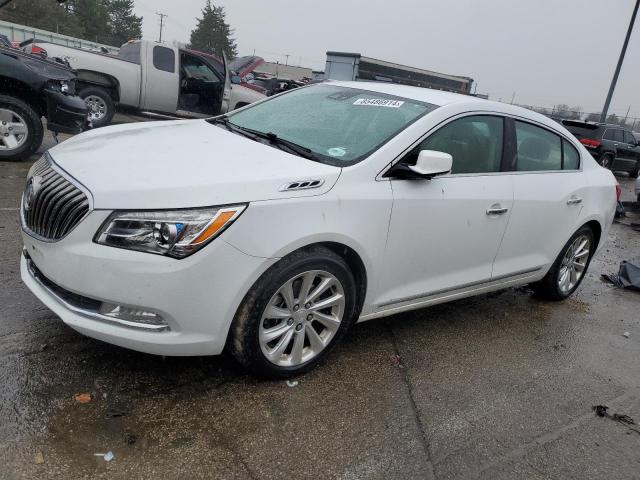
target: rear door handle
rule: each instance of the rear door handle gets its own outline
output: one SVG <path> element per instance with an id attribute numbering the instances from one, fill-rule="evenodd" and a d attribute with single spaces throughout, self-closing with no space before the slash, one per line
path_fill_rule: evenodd
<path id="1" fill-rule="evenodd" d="M 574 196 L 567 200 L 567 205 L 576 205 L 582 203 L 582 199 Z"/>
<path id="2" fill-rule="evenodd" d="M 492 205 L 486 212 L 486 214 L 490 216 L 493 215 L 501 215 L 507 213 L 509 209 L 504 207 L 502 207 L 498 204 L 496 205 Z"/>

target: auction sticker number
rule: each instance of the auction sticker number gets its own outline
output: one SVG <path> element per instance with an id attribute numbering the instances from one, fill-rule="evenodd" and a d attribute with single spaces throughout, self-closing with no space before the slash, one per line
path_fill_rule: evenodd
<path id="1" fill-rule="evenodd" d="M 372 106 L 394 108 L 400 108 L 405 102 L 403 101 L 386 99 L 364 98 L 359 98 L 352 104 L 355 105 Z"/>

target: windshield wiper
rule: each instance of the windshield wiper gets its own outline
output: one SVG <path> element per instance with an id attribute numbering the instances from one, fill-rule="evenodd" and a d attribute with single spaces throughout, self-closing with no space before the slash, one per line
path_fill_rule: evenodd
<path id="1" fill-rule="evenodd" d="M 320 161 L 318 156 L 310 149 L 291 141 L 282 138 L 272 132 L 262 132 L 250 129 L 243 128 L 243 130 L 256 136 L 267 140 L 272 144 L 281 148 L 283 147 L 292 153 L 314 161 Z"/>
<path id="2" fill-rule="evenodd" d="M 259 136 L 249 132 L 249 131 L 230 122 L 227 116 L 220 116 L 207 120 L 211 123 L 221 125 L 225 127 L 229 131 L 240 134 L 244 136 L 253 140 L 258 141 Z"/>
<path id="3" fill-rule="evenodd" d="M 270 132 L 266 133 L 244 127 L 239 126 L 229 121 L 228 117 L 223 115 L 209 120 L 209 122 L 222 125 L 230 131 L 243 135 L 256 141 L 259 139 L 263 139 L 268 140 L 270 144 L 288 150 L 289 152 L 314 161 L 321 161 L 318 156 L 310 149 L 285 139 L 280 138 L 274 133 Z"/>

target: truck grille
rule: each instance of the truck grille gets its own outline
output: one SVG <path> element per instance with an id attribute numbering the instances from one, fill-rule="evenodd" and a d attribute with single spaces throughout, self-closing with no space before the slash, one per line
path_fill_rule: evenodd
<path id="1" fill-rule="evenodd" d="M 89 211 L 89 201 L 85 193 L 52 168 L 48 157 L 44 156 L 34 164 L 29 173 L 27 183 L 22 200 L 22 218 L 23 228 L 36 236 L 46 240 L 53 241 L 63 238 L 80 222 Z"/>

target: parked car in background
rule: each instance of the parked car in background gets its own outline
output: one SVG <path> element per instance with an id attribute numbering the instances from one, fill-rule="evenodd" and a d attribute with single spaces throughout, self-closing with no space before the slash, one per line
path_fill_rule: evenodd
<path id="1" fill-rule="evenodd" d="M 0 160 L 21 160 L 36 152 L 42 142 L 44 130 L 42 117 L 46 118 L 48 129 L 54 132 L 76 134 L 88 128 L 88 110 L 82 99 L 75 95 L 76 76 L 72 70 L 64 66 L 29 55 L 19 50 L 2 46 L 0 50 Z"/>
<path id="2" fill-rule="evenodd" d="M 587 148 L 599 164 L 614 171 L 622 171 L 627 172 L 634 178 L 638 177 L 640 166 L 640 142 L 630 131 L 616 125 L 569 120 L 563 120 L 562 124 Z"/>
<path id="3" fill-rule="evenodd" d="M 240 76 L 241 81 L 241 85 L 256 91 L 264 95 L 267 95 L 267 90 L 261 86 L 253 84 L 250 80 L 254 78 L 254 70 L 265 63 L 263 58 L 255 56 L 245 56 L 236 58 L 230 61 L 229 66 L 234 75 Z"/>
<path id="4" fill-rule="evenodd" d="M 117 56 L 43 42 L 32 42 L 27 49 L 43 48 L 49 57 L 55 57 L 66 60 L 78 72 L 78 93 L 90 107 L 90 117 L 94 126 L 99 127 L 110 123 L 118 105 L 141 111 L 173 116 L 196 117 L 205 117 L 227 112 L 265 98 L 263 94 L 239 85 L 240 78 L 231 78 L 231 73 L 222 62 L 207 54 L 142 40 L 130 42 L 122 46 Z"/>
<path id="5" fill-rule="evenodd" d="M 13 44 L 12 42 L 6 35 L 0 34 L 0 46 L 2 46 L 8 48 L 13 48 Z"/>
<path id="6" fill-rule="evenodd" d="M 265 75 L 258 75 L 249 80 L 248 83 L 254 86 L 264 89 L 267 96 L 270 96 L 304 86 L 304 83 L 288 79 L 281 79 Z"/>
<path id="7" fill-rule="evenodd" d="M 120 125 L 77 136 L 51 149 L 30 171 L 22 203 L 23 253 L 20 272 L 27 286 L 68 325 L 89 336 L 132 349 L 163 355 L 213 355 L 227 347 L 244 366 L 262 376 L 284 377 L 303 372 L 322 360 L 354 323 L 521 284 L 533 284 L 537 291 L 551 300 L 566 300 L 579 286 L 593 256 L 607 238 L 615 210 L 617 182 L 567 130 L 546 117 L 518 107 L 435 90 L 384 83 L 333 82 L 300 88 L 213 119 Z M 55 192 L 53 185 L 66 185 L 79 209 L 67 209 L 68 200 Z"/>

